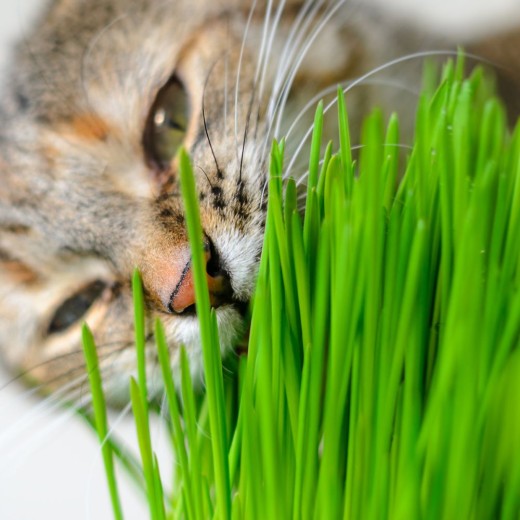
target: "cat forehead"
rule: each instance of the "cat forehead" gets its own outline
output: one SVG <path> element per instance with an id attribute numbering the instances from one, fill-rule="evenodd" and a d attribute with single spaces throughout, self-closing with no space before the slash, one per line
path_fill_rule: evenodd
<path id="1" fill-rule="evenodd" d="M 189 79 L 188 88 L 192 102 L 199 103 L 205 82 L 215 63 L 226 55 L 226 73 L 230 73 L 230 83 L 234 83 L 232 73 L 253 76 L 266 21 L 277 16 L 276 9 L 281 8 L 288 24 L 280 22 L 272 49 L 274 59 L 268 68 L 275 69 L 276 56 L 283 54 L 284 37 L 282 27 L 287 32 L 295 15 L 297 2 L 277 1 L 270 2 L 239 0 L 199 1 L 101 0 L 62 0 L 52 3 L 35 32 L 21 44 L 13 62 L 12 75 L 4 103 L 17 117 L 22 111 L 30 112 L 38 122 L 48 123 L 65 122 L 81 137 L 102 138 L 117 127 L 134 132 L 133 141 L 140 140 L 144 123 L 158 91 L 173 73 L 179 73 L 185 60 L 183 75 Z M 206 106 L 208 112 L 221 104 L 218 91 L 212 88 L 209 93 L 214 104 Z M 331 69 L 341 70 L 342 63 L 329 64 L 322 76 L 329 74 Z M 223 81 L 221 72 L 213 74 L 222 85 Z M 346 48 L 339 61 L 345 61 L 348 52 Z M 247 62 L 251 62 L 251 71 L 246 74 Z M 190 53 L 198 59 L 188 59 Z M 249 14 L 253 15 L 249 26 Z"/>
<path id="2" fill-rule="evenodd" d="M 90 104 L 96 102 L 96 93 L 112 93 L 112 104 L 133 92 L 143 93 L 148 91 L 151 85 L 165 81 L 186 35 L 193 29 L 189 23 L 181 24 L 176 20 L 184 16 L 180 7 L 174 8 L 175 3 L 171 2 L 159 9 L 146 2 L 135 0 L 124 4 L 118 1 L 100 2 L 95 1 L 87 8 L 87 2 L 58 2 L 44 16 L 43 21 L 29 38 L 19 46 L 14 60 L 13 87 L 17 94 L 18 108 L 30 108 L 40 121 L 66 119 L 73 113 L 97 110 Z"/>
<path id="3" fill-rule="evenodd" d="M 170 0 L 157 2 L 148 0 L 60 0 L 52 3 L 44 13 L 35 31 L 22 41 L 13 60 L 14 89 L 17 93 L 18 109 L 34 102 L 40 118 L 66 116 L 68 111 L 80 101 L 89 104 L 85 90 L 105 90 L 109 84 L 115 96 L 129 94 L 130 91 L 144 93 L 159 86 L 169 77 L 184 47 L 212 27 L 220 23 L 229 27 L 231 18 L 247 19 L 251 3 L 244 0 L 204 1 Z M 261 2 L 254 4 L 256 12 L 261 13 Z"/>
<path id="4" fill-rule="evenodd" d="M 247 17 L 247 10 L 234 10 L 232 15 L 227 11 L 208 7 L 200 12 L 183 2 L 148 2 L 133 0 L 127 2 L 110 1 L 93 1 L 92 11 L 82 12 L 87 2 L 59 2 L 48 12 L 35 32 L 20 45 L 13 61 L 12 73 L 5 93 L 3 105 L 18 119 L 24 112 L 37 122 L 46 125 L 68 125 L 68 129 L 81 138 L 103 139 L 108 134 L 124 134 L 123 140 L 131 141 L 133 147 L 140 141 L 148 113 L 158 91 L 173 73 L 178 73 L 180 64 L 190 54 L 199 56 L 199 60 L 188 60 L 183 75 L 190 80 L 188 85 L 194 114 L 199 108 L 204 81 L 212 64 L 225 52 L 225 44 L 230 48 L 240 47 L 238 40 Z M 229 34 L 234 25 L 235 41 Z M 239 55 L 233 57 L 235 65 Z M 213 98 L 217 95 L 213 88 Z"/>

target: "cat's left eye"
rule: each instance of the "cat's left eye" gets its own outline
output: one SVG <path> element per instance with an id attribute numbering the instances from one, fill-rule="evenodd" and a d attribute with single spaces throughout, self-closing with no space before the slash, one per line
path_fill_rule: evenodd
<path id="1" fill-rule="evenodd" d="M 162 170 L 167 169 L 184 140 L 189 122 L 189 99 L 182 82 L 174 75 L 161 89 L 158 93 L 147 120 L 143 141 L 145 153 L 148 161 Z"/>
<path id="2" fill-rule="evenodd" d="M 56 311 L 52 319 L 48 329 L 48 335 L 64 331 L 79 321 L 83 317 L 98 298 L 100 298 L 106 288 L 106 284 L 100 281 L 94 281 L 63 302 Z"/>

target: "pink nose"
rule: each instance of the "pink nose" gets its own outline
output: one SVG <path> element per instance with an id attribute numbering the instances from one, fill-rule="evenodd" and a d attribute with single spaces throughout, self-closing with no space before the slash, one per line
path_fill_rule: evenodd
<path id="1" fill-rule="evenodd" d="M 180 314 L 195 304 L 195 288 L 192 267 L 190 259 L 185 265 L 174 289 L 171 294 L 168 307 L 170 311 Z M 217 307 L 225 302 L 230 293 L 229 281 L 221 272 L 213 276 L 208 273 L 206 275 L 208 285 L 211 307 Z M 206 266 L 211 260 L 211 253 L 206 250 L 205 255 Z"/>
<path id="2" fill-rule="evenodd" d="M 177 246 L 170 256 L 150 256 L 142 270 L 143 280 L 149 299 L 154 303 L 164 312 L 180 314 L 193 307 L 195 303 L 195 288 L 192 268 L 191 253 L 188 245 Z M 208 246 L 205 251 L 206 273 L 211 306 L 216 307 L 231 301 L 232 293 L 230 282 L 228 277 L 220 267 L 216 253 L 212 253 Z"/>

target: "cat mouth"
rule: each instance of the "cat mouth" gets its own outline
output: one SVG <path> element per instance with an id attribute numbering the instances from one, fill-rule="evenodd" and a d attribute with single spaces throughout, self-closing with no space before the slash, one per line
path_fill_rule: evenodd
<path id="1" fill-rule="evenodd" d="M 245 301 L 234 299 L 228 302 L 224 303 L 217 306 L 211 306 L 218 311 L 218 309 L 225 308 L 229 308 L 233 309 L 238 312 L 243 319 L 246 318 L 249 306 L 249 301 Z M 183 317 L 197 317 L 196 304 L 192 304 L 187 307 L 181 312 L 178 313 L 160 312 L 161 315 L 170 317 L 174 316 Z"/>
<path id="2" fill-rule="evenodd" d="M 247 347 L 249 332 L 248 316 L 249 312 L 249 302 L 236 300 L 222 305 L 215 308 L 220 349 L 223 356 L 230 352 L 241 355 L 247 352 Z M 202 355 L 201 331 L 197 314 L 194 305 L 192 309 L 186 308 L 186 313 L 181 315 L 161 313 L 160 318 L 164 325 L 167 339 L 172 347 L 184 345 L 193 354 Z"/>

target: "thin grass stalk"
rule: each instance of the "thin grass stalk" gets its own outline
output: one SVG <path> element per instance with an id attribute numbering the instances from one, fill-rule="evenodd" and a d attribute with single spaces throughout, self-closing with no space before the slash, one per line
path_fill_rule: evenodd
<path id="1" fill-rule="evenodd" d="M 111 443 L 107 442 L 108 434 L 108 429 L 106 405 L 105 397 L 103 391 L 99 366 L 99 361 L 96 348 L 92 334 L 88 326 L 84 324 L 82 330 L 82 342 L 87 368 L 92 397 L 92 401 L 94 413 L 94 423 L 101 446 L 102 454 L 113 513 L 116 520 L 123 520 L 123 514 L 118 489 L 113 459 L 113 451 Z"/>
<path id="2" fill-rule="evenodd" d="M 185 151 L 181 150 L 179 157 L 179 173 L 186 211 L 186 221 L 192 254 L 192 265 L 195 287 L 197 314 L 199 319 L 208 402 L 216 489 L 217 497 L 216 501 L 220 519 L 224 520 L 231 517 L 231 498 L 228 461 L 228 452 L 224 410 L 224 394 L 222 378 L 220 350 L 213 332 L 216 326 L 215 315 L 210 312 L 209 295 L 207 285 L 205 265 L 203 261 L 202 232 L 195 183 L 189 158 Z"/>

